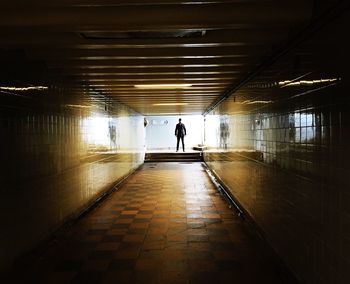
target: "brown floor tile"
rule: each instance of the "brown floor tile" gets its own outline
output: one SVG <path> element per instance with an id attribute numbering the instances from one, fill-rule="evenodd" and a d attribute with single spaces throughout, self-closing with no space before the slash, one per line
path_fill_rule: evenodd
<path id="1" fill-rule="evenodd" d="M 127 180 L 117 191 L 113 193 L 99 206 L 86 215 L 40 257 L 41 261 L 34 261 L 25 266 L 17 267 L 18 273 L 25 269 L 29 279 L 36 277 L 40 278 L 34 283 L 158 283 L 176 284 L 209 283 L 234 283 L 262 283 L 276 284 L 283 282 L 278 278 L 270 259 L 258 251 L 251 234 L 246 231 L 244 221 L 237 217 L 218 193 L 209 180 L 200 163 L 185 164 L 175 163 L 159 163 L 153 169 L 146 165 Z"/>
<path id="2" fill-rule="evenodd" d="M 83 240 L 83 241 L 92 242 L 97 242 L 101 241 L 104 236 L 102 235 L 87 235 L 89 236 L 85 236 Z"/>
<path id="3" fill-rule="evenodd" d="M 70 283 L 73 284 L 77 284 L 84 283 L 88 284 L 99 283 L 102 279 L 104 276 L 104 272 L 98 271 L 79 271 L 81 272 L 77 273 Z"/>
<path id="4" fill-rule="evenodd" d="M 184 250 L 179 249 L 167 248 L 164 251 L 164 259 L 173 260 L 183 260 L 187 259 L 187 249 L 182 249 Z"/>
<path id="5" fill-rule="evenodd" d="M 101 282 L 103 284 L 114 284 L 119 283 L 123 284 L 132 283 L 131 280 L 133 272 L 132 270 L 108 270 L 105 274 Z"/>
<path id="6" fill-rule="evenodd" d="M 192 284 L 208 284 L 217 283 L 219 278 L 219 274 L 218 272 L 206 271 L 193 271 L 195 272 L 191 272 L 189 278 L 190 278 L 189 283 Z M 225 283 L 241 283 L 239 282 L 237 282 L 234 278 L 227 282 Z M 241 282 L 247 284 L 246 283 L 246 282 L 243 281 Z M 235 282 L 233 282 L 233 279 L 234 279 Z"/>
<path id="7" fill-rule="evenodd" d="M 103 271 L 103 272 L 107 270 L 109 266 L 110 262 L 109 258 L 108 260 L 90 260 L 84 263 L 84 264 L 81 268 L 82 271 L 95 271 L 93 270 L 99 271 Z"/>
<path id="8" fill-rule="evenodd" d="M 142 248 L 142 250 L 161 250 L 165 248 L 166 242 L 165 240 L 152 240 L 148 241 L 144 241 Z"/>
<path id="9" fill-rule="evenodd" d="M 191 242 L 203 242 L 208 241 L 209 238 L 208 235 L 188 235 L 187 238 L 188 241 Z"/>
<path id="10" fill-rule="evenodd" d="M 121 249 L 117 251 L 113 256 L 114 259 L 135 259 L 139 256 L 140 250 L 138 249 Z"/>
<path id="11" fill-rule="evenodd" d="M 168 231 L 168 229 L 166 225 L 164 225 L 160 227 L 153 227 L 149 228 L 148 234 L 151 235 L 165 235 Z"/>
<path id="12" fill-rule="evenodd" d="M 174 271 L 167 271 L 163 272 L 162 276 L 161 281 L 160 283 L 173 284 L 188 284 L 189 282 L 188 278 L 189 278 L 188 272 L 186 271 L 181 271 L 178 270 Z"/>
<path id="13" fill-rule="evenodd" d="M 95 250 L 103 250 L 101 251 L 105 250 L 109 251 L 118 250 L 118 249 L 120 245 L 120 243 L 118 242 L 101 242 L 96 245 Z"/>
<path id="14" fill-rule="evenodd" d="M 185 259 L 180 259 L 176 260 L 172 259 L 166 259 L 165 261 L 164 259 L 163 266 L 165 271 L 187 271 L 189 267 L 188 265 L 188 261 Z"/>
<path id="15" fill-rule="evenodd" d="M 187 230 L 187 224 L 185 223 L 170 223 L 168 227 L 169 227 L 169 231 L 171 230 L 175 232 L 175 231 L 179 232 L 183 232 L 183 231 Z"/>
<path id="16" fill-rule="evenodd" d="M 164 250 L 147 250 L 145 251 L 141 251 L 139 257 L 139 259 L 163 259 L 164 255 Z"/>
<path id="17" fill-rule="evenodd" d="M 153 214 L 138 214 L 134 216 L 136 217 L 134 218 L 139 219 L 151 219 L 153 216 Z"/>
<path id="18" fill-rule="evenodd" d="M 197 259 L 208 260 L 212 260 L 214 259 L 213 255 L 211 251 L 201 250 L 189 250 L 188 249 L 187 254 L 188 259 Z"/>
<path id="19" fill-rule="evenodd" d="M 151 221 L 153 223 L 165 223 L 169 222 L 169 219 L 165 218 L 163 218 L 167 216 L 165 215 L 161 218 L 160 218 L 157 216 L 155 214 Z"/>
<path id="20" fill-rule="evenodd" d="M 123 235 L 127 233 L 128 232 L 128 228 L 122 229 L 117 229 L 113 228 L 109 230 L 108 231 L 106 234 L 107 235 Z M 128 225 L 127 227 L 129 227 Z"/>
<path id="21" fill-rule="evenodd" d="M 64 271 L 60 272 L 54 272 L 51 274 L 43 276 L 44 277 L 36 282 L 41 284 L 41 283 L 63 284 L 69 284 L 74 279 L 77 274 L 77 272 L 75 271 Z"/>
<path id="22" fill-rule="evenodd" d="M 129 235 L 125 235 L 123 239 L 123 242 L 143 242 L 143 241 L 145 237 L 145 235 L 143 234 L 127 234 Z"/>
<path id="23" fill-rule="evenodd" d="M 209 240 L 212 242 L 231 242 L 231 239 L 229 235 L 215 235 L 213 236 L 209 236 Z"/>
<path id="24" fill-rule="evenodd" d="M 151 259 L 138 259 L 136 263 L 135 269 L 138 270 L 161 270 L 163 266 L 163 262 L 164 263 L 162 259 L 153 258 Z"/>
<path id="25" fill-rule="evenodd" d="M 215 262 L 211 261 L 212 260 L 194 259 L 190 259 L 189 262 L 190 270 L 193 271 L 215 271 L 217 268 Z"/>
<path id="26" fill-rule="evenodd" d="M 139 212 L 136 210 L 126 210 L 122 211 L 121 215 L 129 215 L 133 216 L 137 214 Z"/>
<path id="27" fill-rule="evenodd" d="M 210 242 L 190 242 L 188 245 L 190 249 L 199 250 L 205 250 L 207 251 L 212 249 L 211 244 Z"/>
<path id="28" fill-rule="evenodd" d="M 141 284 L 157 284 L 162 283 L 161 280 L 162 275 L 161 271 L 157 270 L 140 270 L 138 271 L 134 271 L 131 279 L 130 283 Z"/>
<path id="29" fill-rule="evenodd" d="M 141 223 L 134 223 L 130 224 L 129 228 L 132 229 L 147 229 L 149 227 L 149 223 L 145 222 Z"/>
<path id="30" fill-rule="evenodd" d="M 129 218 L 123 219 L 125 218 L 121 218 L 117 220 L 116 221 L 114 224 L 128 224 L 132 223 L 134 219 L 133 218 Z M 138 220 L 140 220 L 139 218 Z"/>
<path id="31" fill-rule="evenodd" d="M 109 270 L 133 270 L 135 266 L 135 262 L 136 263 L 135 259 L 115 259 L 111 261 L 109 265 Z"/>
<path id="32" fill-rule="evenodd" d="M 231 250 L 229 251 L 213 251 L 212 253 L 214 257 L 214 259 L 219 260 L 234 260 L 239 258 L 239 256 L 236 251 Z"/>
<path id="33" fill-rule="evenodd" d="M 187 236 L 185 234 L 177 233 L 179 234 L 174 234 L 168 233 L 167 238 L 168 241 L 172 241 L 183 242 L 187 241 Z"/>

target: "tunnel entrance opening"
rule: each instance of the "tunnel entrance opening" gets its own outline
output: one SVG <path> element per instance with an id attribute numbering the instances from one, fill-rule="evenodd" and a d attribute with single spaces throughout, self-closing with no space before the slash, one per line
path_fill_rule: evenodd
<path id="1" fill-rule="evenodd" d="M 194 151 L 193 147 L 203 144 L 204 132 L 204 117 L 201 115 L 184 115 L 180 116 L 149 116 L 146 118 L 148 122 L 146 129 L 146 152 L 175 152 L 176 148 L 177 140 L 175 134 L 175 128 L 178 121 L 180 117 L 186 128 L 186 135 L 184 139 L 185 147 L 186 152 L 190 152 Z M 181 141 L 179 150 L 182 151 Z"/>
<path id="2" fill-rule="evenodd" d="M 147 116 L 146 137 L 146 149 L 145 162 L 198 162 L 202 161 L 202 152 L 198 150 L 198 145 L 203 145 L 204 131 L 204 117 L 201 115 L 185 115 L 181 116 Z M 186 135 L 184 138 L 185 149 L 183 152 L 181 140 L 179 142 L 179 148 L 177 152 L 177 138 L 175 134 L 175 129 L 180 117 L 186 129 Z"/>

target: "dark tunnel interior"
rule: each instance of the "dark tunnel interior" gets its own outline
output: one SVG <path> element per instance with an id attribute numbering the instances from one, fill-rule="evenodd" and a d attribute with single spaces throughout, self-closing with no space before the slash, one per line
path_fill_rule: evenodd
<path id="1" fill-rule="evenodd" d="M 349 85 L 349 2 L 340 0 L 306 1 L 249 0 L 187 1 L 167 0 L 97 1 L 93 0 L 5 1 L 0 2 L 0 107 L 1 195 L 0 270 L 5 283 L 12 283 L 26 261 L 40 258 L 40 252 L 63 234 L 68 243 L 86 233 L 82 227 L 97 222 L 110 222 L 90 230 L 89 242 L 104 252 L 103 266 L 100 257 L 91 278 L 76 278 L 82 270 L 60 274 L 55 283 L 176 283 L 228 283 L 233 280 L 256 284 L 265 266 L 235 233 L 246 226 L 256 233 L 276 262 L 283 266 L 295 283 L 315 284 L 350 284 L 350 167 L 348 163 L 350 138 Z M 174 154 L 176 141 L 173 128 L 181 116 L 187 128 L 186 153 L 170 163 L 146 159 L 151 144 L 173 143 L 159 152 Z M 131 243 L 132 252 L 139 243 L 135 263 L 115 257 L 122 247 Z M 227 217 L 237 211 L 226 211 L 220 187 L 246 218 Z M 265 273 L 260 283 L 294 283 Z M 105 244 L 95 235 L 115 230 L 119 232 Z M 230 255 L 229 265 L 222 264 L 223 250 L 241 251 Z M 126 227 L 126 214 L 134 225 L 139 218 L 150 224 Z M 206 169 L 220 185 L 218 192 L 206 174 Z M 162 236 L 167 236 L 166 243 L 151 246 L 149 241 L 162 241 Z M 238 272 L 242 259 L 245 266 L 257 267 Z M 102 271 L 119 270 L 107 279 Z M 113 251 L 112 261 L 107 263 L 107 252 Z M 168 242 L 176 247 L 167 255 Z M 57 259 L 46 251 L 44 259 Z M 147 274 L 137 275 L 146 267 Z M 193 262 L 195 255 L 203 259 Z M 199 145 L 194 151 L 191 142 Z"/>

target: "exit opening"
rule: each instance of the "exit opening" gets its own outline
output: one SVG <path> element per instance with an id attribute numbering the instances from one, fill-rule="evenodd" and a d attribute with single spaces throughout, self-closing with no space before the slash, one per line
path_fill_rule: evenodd
<path id="1" fill-rule="evenodd" d="M 203 144 L 204 134 L 204 117 L 201 115 L 185 115 L 181 116 L 147 116 L 146 137 L 146 151 L 176 151 L 176 146 L 177 140 L 175 134 L 175 128 L 178 121 L 180 117 L 184 126 L 185 124 L 187 134 L 184 139 L 185 139 L 185 145 L 186 151 L 190 151 L 196 146 Z"/>

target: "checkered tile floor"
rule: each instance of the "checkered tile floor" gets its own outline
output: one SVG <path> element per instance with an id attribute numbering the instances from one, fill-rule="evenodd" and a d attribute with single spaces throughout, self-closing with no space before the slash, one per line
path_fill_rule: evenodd
<path id="1" fill-rule="evenodd" d="M 146 164 L 123 184 L 120 189 L 112 194 L 96 208 L 64 233 L 43 252 L 29 263 L 17 265 L 10 279 L 14 279 L 20 274 L 25 283 L 77 283 L 270 283 L 287 283 L 280 279 L 271 260 L 263 254 L 245 228 L 242 221 L 228 205 L 213 186 L 200 163 L 160 163 L 156 164 Z"/>

